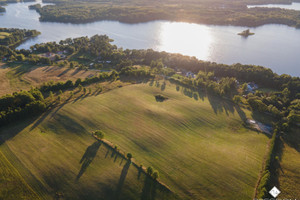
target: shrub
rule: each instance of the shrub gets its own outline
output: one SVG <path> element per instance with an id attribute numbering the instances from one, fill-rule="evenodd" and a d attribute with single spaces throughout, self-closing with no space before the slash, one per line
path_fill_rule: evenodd
<path id="1" fill-rule="evenodd" d="M 154 171 L 152 176 L 154 179 L 158 179 L 159 177 L 159 172 L 158 171 Z"/>
<path id="2" fill-rule="evenodd" d="M 152 175 L 153 172 L 153 168 L 152 167 L 148 167 L 147 169 L 147 173 L 150 175 Z"/>
<path id="3" fill-rule="evenodd" d="M 130 161 L 132 159 L 132 155 L 133 154 L 129 153 L 128 152 L 127 157 Z"/>
<path id="4" fill-rule="evenodd" d="M 102 131 L 98 130 L 93 133 L 100 139 L 103 139 L 105 135 L 104 134 Z"/>

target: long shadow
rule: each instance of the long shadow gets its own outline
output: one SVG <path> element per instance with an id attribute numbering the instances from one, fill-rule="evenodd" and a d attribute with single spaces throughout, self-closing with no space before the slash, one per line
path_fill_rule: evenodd
<path id="1" fill-rule="evenodd" d="M 51 66 L 48 66 L 46 67 L 41 71 L 47 71 L 50 67 Z"/>
<path id="2" fill-rule="evenodd" d="M 0 145 L 4 143 L 5 141 L 10 139 L 17 135 L 19 133 L 27 127 L 33 122 L 37 119 L 38 119 L 39 116 L 35 117 L 33 117 L 26 120 L 19 120 L 13 123 L 7 124 L 9 125 L 1 126 L 0 129 Z"/>
<path id="3" fill-rule="evenodd" d="M 166 87 L 166 82 L 163 82 L 162 86 L 161 84 L 161 91 L 164 91 Z"/>
<path id="4" fill-rule="evenodd" d="M 73 76 L 80 72 L 82 70 L 78 68 L 74 69 L 76 70 L 71 74 Z"/>
<path id="5" fill-rule="evenodd" d="M 68 100 L 66 101 L 54 110 L 54 111 L 51 116 L 51 118 L 54 117 L 54 116 L 64 105 L 68 103 Z"/>
<path id="6" fill-rule="evenodd" d="M 60 77 L 67 73 L 67 72 L 71 70 L 72 69 L 68 68 L 62 72 L 57 76 Z"/>
<path id="7" fill-rule="evenodd" d="M 128 172 L 129 168 L 131 164 L 131 162 L 129 159 L 124 166 L 121 173 L 119 181 L 117 187 L 115 195 L 116 195 L 115 198 L 115 200 L 118 200 L 120 197 L 123 186 Z"/>
<path id="8" fill-rule="evenodd" d="M 154 79 L 151 79 L 149 83 L 149 86 L 153 86 L 154 82 Z"/>
<path id="9" fill-rule="evenodd" d="M 245 112 L 239 107 L 241 106 L 235 105 L 235 109 L 239 115 L 241 119 L 245 122 L 247 119 Z"/>
<path id="10" fill-rule="evenodd" d="M 51 113 L 51 109 L 50 111 L 48 111 L 42 114 L 38 120 L 31 126 L 30 131 L 32 131 L 34 129 L 45 120 L 45 118 Z"/>
<path id="11" fill-rule="evenodd" d="M 240 105 L 235 104 L 229 100 L 210 93 L 205 91 L 206 90 L 199 89 L 197 90 L 183 86 L 183 85 L 178 84 L 174 83 L 176 84 L 176 89 L 177 91 L 181 91 L 185 96 L 192 98 L 197 101 L 200 99 L 203 101 L 206 96 L 213 110 L 216 115 L 225 112 L 226 115 L 233 114 L 236 110 L 239 115 L 240 118 L 244 121 L 246 120 L 246 116 L 244 112 L 239 106 Z"/>
<path id="12" fill-rule="evenodd" d="M 84 96 L 81 97 L 83 98 L 78 99 L 81 101 L 88 97 L 89 96 L 91 95 L 87 92 Z"/>
<path id="13" fill-rule="evenodd" d="M 79 100 L 84 97 L 84 94 L 81 94 L 80 96 L 75 99 L 72 103 L 74 104 L 75 103 Z"/>
<path id="14" fill-rule="evenodd" d="M 145 176 L 144 185 L 142 191 L 141 200 L 155 200 L 156 196 L 156 192 L 158 188 L 158 183 L 151 178 L 147 175 Z"/>
<path id="15" fill-rule="evenodd" d="M 81 168 L 76 178 L 76 180 L 77 182 L 84 173 L 95 157 L 99 148 L 100 148 L 101 144 L 101 142 L 97 141 L 95 142 L 87 148 L 85 152 L 80 161 L 81 165 Z"/>

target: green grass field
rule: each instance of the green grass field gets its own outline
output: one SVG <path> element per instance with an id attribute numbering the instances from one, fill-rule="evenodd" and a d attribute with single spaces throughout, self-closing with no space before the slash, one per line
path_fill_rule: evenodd
<path id="1" fill-rule="evenodd" d="M 109 199 L 118 186 L 122 176 L 125 162 L 119 158 L 115 161 L 103 146 L 93 151 L 87 166 L 83 168 L 83 173 L 77 182 L 76 178 L 81 173 L 82 167 L 80 161 L 85 152 L 95 148 L 95 140 L 90 136 L 90 132 L 100 128 L 106 135 L 106 139 L 112 142 L 125 152 L 131 152 L 136 160 L 147 167 L 152 166 L 160 172 L 160 180 L 165 183 L 182 199 L 252 199 L 267 146 L 268 136 L 243 128 L 241 117 L 250 116 L 249 111 L 242 110 L 229 102 L 213 97 L 207 97 L 197 96 L 182 88 L 178 88 L 168 83 L 164 86 L 146 83 L 122 87 L 100 95 L 78 100 L 60 107 L 42 116 L 34 122 L 25 122 L 13 127 L 1 130 L 2 134 L 14 134 L 14 137 L 6 138 L 0 149 L 12 163 L 19 163 L 16 168 L 28 183 L 40 196 L 45 198 L 61 191 L 66 199 L 99 199 L 104 198 Z M 148 199 L 142 197 L 147 190 L 145 186 L 145 181 L 137 179 L 137 170 L 130 166 L 122 191 L 122 199 Z M 154 98 L 157 93 L 169 98 L 165 101 L 159 102 Z M 172 199 L 172 197 L 164 198 L 159 192 L 154 199 Z"/>
<path id="2" fill-rule="evenodd" d="M 291 135 L 289 141 L 285 141 L 283 144 L 283 150 L 282 148 L 283 153 L 281 159 L 280 165 L 279 182 L 279 188 L 282 193 L 277 197 L 279 198 L 292 199 L 297 199 L 295 198 L 300 197 L 300 167 L 299 169 L 300 163 L 300 130 L 295 128 L 291 133 Z"/>
<path id="3" fill-rule="evenodd" d="M 7 159 L 0 150 L 0 189 L 1 187 L 0 194 L 0 199 L 10 200 L 21 199 L 40 199 L 37 195 L 32 189 L 24 180 L 22 177 L 14 167 Z"/>
<path id="4" fill-rule="evenodd" d="M 4 39 L 12 34 L 5 32 L 0 32 L 0 39 Z"/>

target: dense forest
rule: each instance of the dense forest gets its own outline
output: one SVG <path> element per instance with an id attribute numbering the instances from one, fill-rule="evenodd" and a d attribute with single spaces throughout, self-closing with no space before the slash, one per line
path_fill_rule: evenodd
<path id="1" fill-rule="evenodd" d="M 13 46 L 20 43 L 29 38 L 34 37 L 40 34 L 41 33 L 35 30 L 18 29 L 14 28 L 0 28 L 0 45 L 11 46 Z"/>
<path id="2" fill-rule="evenodd" d="M 289 1 L 275 1 L 271 0 L 259 1 L 231 1 L 217 0 L 209 1 L 205 0 L 197 1 L 193 0 L 183 1 L 175 1 L 165 0 L 164 3 L 142 0 L 138 1 L 132 0 L 126 2 L 110 1 L 86 1 L 44 0 L 44 2 L 56 3 L 56 5 L 50 5 L 42 7 L 38 6 L 33 7 L 41 14 L 40 21 L 53 21 L 77 23 L 83 23 L 100 20 L 115 20 L 127 23 L 134 23 L 145 22 L 155 20 L 162 20 L 179 21 L 199 23 L 210 24 L 227 25 L 256 26 L 273 23 L 283 24 L 291 26 L 300 27 L 300 11 L 272 8 L 254 8 L 248 9 L 247 4 L 280 3 L 292 3 Z"/>

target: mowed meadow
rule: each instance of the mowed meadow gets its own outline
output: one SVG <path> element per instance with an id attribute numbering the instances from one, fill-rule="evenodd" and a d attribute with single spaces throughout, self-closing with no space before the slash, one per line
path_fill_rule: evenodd
<path id="1" fill-rule="evenodd" d="M 71 199 L 114 199 L 116 193 L 121 195 L 117 198 L 124 199 L 153 199 L 252 199 L 267 148 L 269 138 L 266 135 L 244 128 L 242 118 L 251 117 L 251 113 L 226 100 L 200 94 L 195 94 L 188 90 L 170 83 L 161 81 L 124 86 L 96 96 L 79 99 L 73 102 L 62 105 L 32 121 L 23 122 L 11 127 L 1 129 L 2 139 L 0 150 L 9 162 L 13 164 L 31 188 L 42 198 L 58 195 L 62 198 Z M 105 138 L 116 145 L 123 151 L 132 153 L 136 161 L 147 167 L 152 166 L 160 172 L 160 180 L 167 185 L 176 195 L 167 195 L 159 192 L 149 195 L 145 194 L 148 190 L 144 178 L 138 176 L 138 171 L 132 165 L 126 170 L 126 161 L 117 157 L 92 137 L 90 132 L 100 129 L 105 133 Z M 157 101 L 155 97 L 159 93 L 168 99 L 164 101 Z"/>
<path id="2" fill-rule="evenodd" d="M 280 157 L 280 166 L 278 170 L 279 172 L 279 179 L 278 177 L 279 184 L 279 188 L 281 192 L 281 193 L 278 197 L 278 198 L 295 199 L 295 198 L 300 196 L 300 167 L 299 169 L 300 163 L 300 132 L 299 128 L 294 127 L 290 134 L 291 134 L 288 138 L 287 140 L 283 140 L 281 144 L 282 144 L 282 154 Z"/>
<path id="3" fill-rule="evenodd" d="M 99 72 L 91 70 L 89 71 L 76 69 L 72 69 L 64 67 L 53 66 L 33 67 L 29 64 L 11 64 L 10 66 L 4 65 L 0 63 L 0 96 L 21 90 L 29 90 L 32 86 L 35 87 L 41 86 L 43 83 L 51 81 L 55 82 L 71 80 L 74 81 L 79 78 L 84 79 L 95 75 Z"/>

